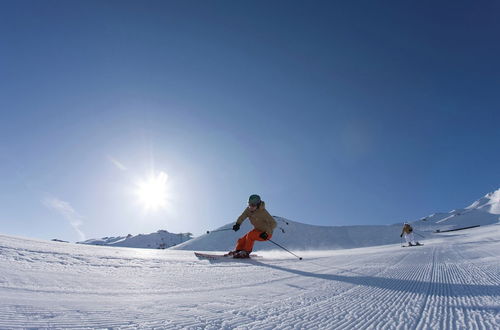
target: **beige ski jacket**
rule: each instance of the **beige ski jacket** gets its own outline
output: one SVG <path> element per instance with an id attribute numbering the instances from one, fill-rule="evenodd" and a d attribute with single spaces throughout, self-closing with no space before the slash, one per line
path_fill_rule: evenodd
<path id="1" fill-rule="evenodd" d="M 408 224 L 407 224 L 403 226 L 402 233 L 400 234 L 410 234 L 413 230 L 413 228 Z"/>
<path id="2" fill-rule="evenodd" d="M 251 223 L 256 229 L 266 233 L 272 235 L 273 231 L 277 225 L 276 221 L 274 219 L 265 208 L 265 204 L 262 200 L 260 207 L 253 211 L 252 211 L 247 207 L 239 217 L 236 222 L 240 226 L 245 219 L 249 218 Z"/>

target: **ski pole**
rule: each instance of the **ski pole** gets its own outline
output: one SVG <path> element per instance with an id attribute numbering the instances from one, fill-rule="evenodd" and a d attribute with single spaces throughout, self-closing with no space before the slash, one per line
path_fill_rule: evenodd
<path id="1" fill-rule="evenodd" d="M 226 228 L 228 229 L 223 229 L 217 230 L 209 231 L 205 232 L 208 234 L 211 233 L 224 231 L 233 230 L 232 228 Z"/>
<path id="2" fill-rule="evenodd" d="M 402 238 L 401 236 L 400 239 L 401 247 L 403 247 Z"/>
<path id="3" fill-rule="evenodd" d="M 300 257 L 295 254 L 282 246 L 275 242 L 269 239 L 268 241 L 276 245 L 286 251 L 298 258 L 300 259 L 298 260 L 302 260 L 302 257 Z"/>

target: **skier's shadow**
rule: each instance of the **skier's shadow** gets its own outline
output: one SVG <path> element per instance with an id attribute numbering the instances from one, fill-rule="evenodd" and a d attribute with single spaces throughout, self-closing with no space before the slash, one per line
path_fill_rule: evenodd
<path id="1" fill-rule="evenodd" d="M 361 286 L 368 286 L 385 289 L 405 292 L 409 292 L 426 295 L 444 295 L 453 297 L 480 296 L 500 296 L 500 283 L 495 285 L 469 284 L 431 282 L 393 278 L 369 276 L 350 276 L 331 274 L 321 274 L 273 265 L 256 261 L 251 262 L 256 265 L 290 273 L 301 276 L 316 278 L 325 280 L 343 282 Z"/>

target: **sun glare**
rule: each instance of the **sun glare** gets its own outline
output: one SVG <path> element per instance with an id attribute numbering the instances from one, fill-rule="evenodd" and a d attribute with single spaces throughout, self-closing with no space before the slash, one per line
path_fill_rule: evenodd
<path id="1" fill-rule="evenodd" d="M 153 174 L 145 180 L 138 182 L 136 192 L 139 201 L 146 211 L 156 211 L 160 209 L 166 208 L 167 204 L 168 195 L 167 190 L 167 183 L 168 177 L 165 172 L 160 172 L 157 174 Z"/>

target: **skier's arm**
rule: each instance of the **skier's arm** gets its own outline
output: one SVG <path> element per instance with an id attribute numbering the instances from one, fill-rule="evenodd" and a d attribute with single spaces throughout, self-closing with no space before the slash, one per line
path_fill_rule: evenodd
<path id="1" fill-rule="evenodd" d="M 236 224 L 240 225 L 242 224 L 244 220 L 248 218 L 248 208 L 245 208 L 245 210 L 243 212 L 238 218 L 236 222 Z"/>
<path id="2" fill-rule="evenodd" d="M 272 234 L 272 233 L 277 226 L 277 224 L 274 218 L 268 213 L 267 214 L 267 218 L 266 216 L 263 220 L 265 221 L 267 230 L 268 230 L 267 234 Z"/>

